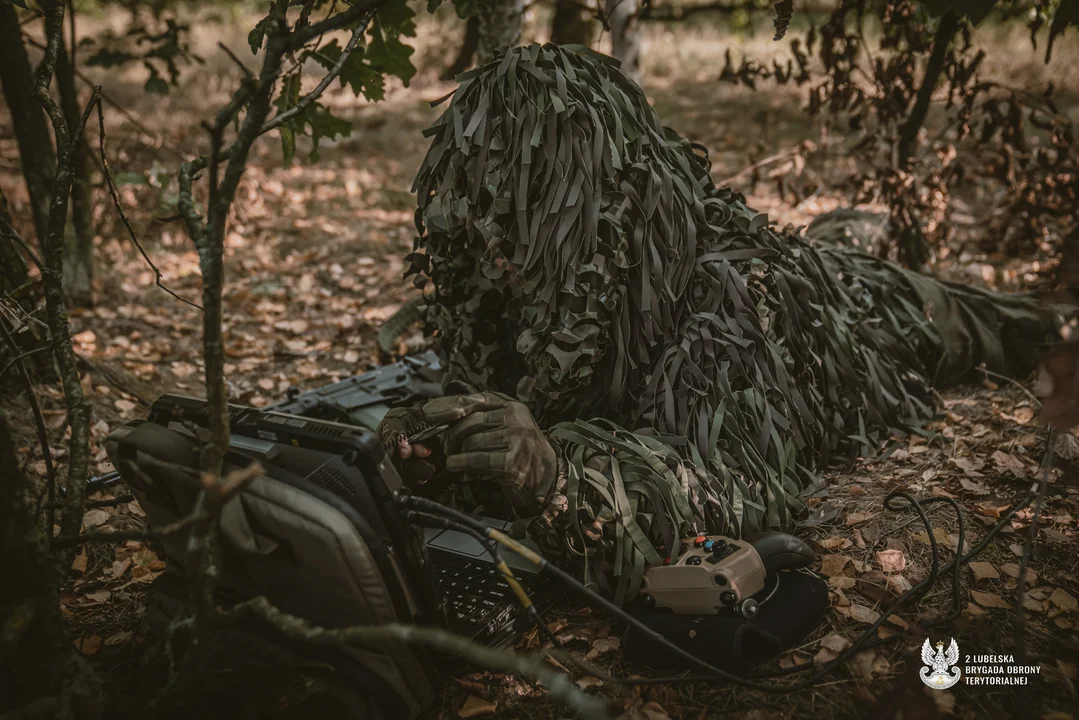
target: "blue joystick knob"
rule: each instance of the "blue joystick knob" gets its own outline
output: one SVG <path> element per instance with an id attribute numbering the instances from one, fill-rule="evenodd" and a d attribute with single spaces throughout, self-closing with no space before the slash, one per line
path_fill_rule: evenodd
<path id="1" fill-rule="evenodd" d="M 714 540 L 708 540 L 703 544 L 703 549 L 710 552 L 716 544 Z"/>

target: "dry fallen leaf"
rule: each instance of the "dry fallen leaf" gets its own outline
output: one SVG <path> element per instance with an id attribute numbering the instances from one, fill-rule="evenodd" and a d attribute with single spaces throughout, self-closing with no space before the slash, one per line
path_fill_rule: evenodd
<path id="1" fill-rule="evenodd" d="M 989 562 L 971 562 L 968 566 L 973 573 L 976 581 L 980 581 L 986 579 L 996 579 L 1000 577 L 998 571 Z"/>
<path id="2" fill-rule="evenodd" d="M 497 707 L 496 703 L 484 699 L 474 695 L 470 695 L 466 699 L 464 703 L 458 712 L 458 716 L 462 718 L 469 718 L 494 713 Z"/>
<path id="3" fill-rule="evenodd" d="M 853 619 L 860 622 L 871 624 L 877 621 L 880 617 L 879 613 L 865 606 L 852 603 L 849 609 L 849 616 Z"/>
<path id="4" fill-rule="evenodd" d="M 1003 472 L 1007 472 L 1019 479 L 1025 478 L 1027 474 L 1027 469 L 1024 463 L 1013 455 L 1005 453 L 1001 451 L 996 451 L 992 456 L 994 463 L 999 471 Z"/>
<path id="5" fill-rule="evenodd" d="M 972 590 L 971 597 L 977 604 L 985 608 L 1010 608 L 1010 604 L 999 595 L 994 593 L 983 592 Z"/>
<path id="6" fill-rule="evenodd" d="M 85 573 L 88 559 L 85 547 L 81 547 L 79 552 L 75 557 L 72 564 L 72 569 L 80 573 Z"/>
<path id="7" fill-rule="evenodd" d="M 954 457 L 949 459 L 949 463 L 964 472 L 967 476 L 977 478 L 983 476 L 977 471 L 981 466 L 981 461 L 974 459 L 963 457 Z"/>
<path id="8" fill-rule="evenodd" d="M 948 544 L 948 535 L 942 528 L 933 528 L 933 535 L 937 543 Z M 913 538 L 927 545 L 931 544 L 930 543 L 929 537 L 926 533 L 922 532 L 913 534 Z"/>
<path id="9" fill-rule="evenodd" d="M 835 554 L 831 554 L 825 556 L 822 560 L 821 573 L 826 576 L 831 577 L 841 575 L 847 563 L 851 562 L 851 558 L 844 556 Z"/>
<path id="10" fill-rule="evenodd" d="M 111 596 L 111 592 L 103 589 L 91 593 L 87 593 L 85 597 L 96 603 L 107 603 Z"/>
<path id="11" fill-rule="evenodd" d="M 900 550 L 891 549 L 877 552 L 876 556 L 883 572 L 888 573 L 898 573 L 903 571 L 906 567 L 906 559 L 904 553 Z"/>
<path id="12" fill-rule="evenodd" d="M 586 689 L 602 685 L 603 681 L 598 678 L 587 676 L 576 681 L 576 684 L 582 689 Z"/>
<path id="13" fill-rule="evenodd" d="M 125 630 L 116 633 L 105 639 L 104 644 L 107 646 L 113 646 L 125 643 L 133 637 L 133 632 Z"/>
<path id="14" fill-rule="evenodd" d="M 820 540 L 818 544 L 822 547 L 830 550 L 839 549 L 843 549 L 850 546 L 852 544 L 849 538 L 831 537 Z"/>
<path id="15" fill-rule="evenodd" d="M 838 657 L 838 653 L 826 647 L 822 647 L 813 657 L 813 661 L 815 665 L 824 665 L 834 660 Z"/>
<path id="16" fill-rule="evenodd" d="M 1001 566 L 1001 571 L 1010 577 L 1017 580 L 1019 577 L 1020 566 L 1015 563 L 1008 563 Z M 1029 567 L 1026 569 L 1025 580 L 1027 587 L 1032 587 L 1037 583 L 1038 577 L 1037 573 Z"/>
<path id="17" fill-rule="evenodd" d="M 1024 595 L 1023 602 L 1023 607 L 1027 610 L 1032 612 L 1043 613 L 1046 611 L 1045 602 L 1026 595 Z"/>
<path id="18" fill-rule="evenodd" d="M 836 653 L 840 653 L 851 645 L 850 641 L 837 633 L 833 632 L 822 639 L 820 643 L 822 647 L 827 648 Z"/>
<path id="19" fill-rule="evenodd" d="M 964 490 L 976 495 L 986 495 L 990 493 L 989 488 L 982 483 L 978 481 L 969 480 L 965 478 L 960 478 L 960 483 Z"/>
<path id="20" fill-rule="evenodd" d="M 91 634 L 79 638 L 74 641 L 74 645 L 83 655 L 90 656 L 95 655 L 100 649 L 102 644 L 102 640 L 100 636 L 96 634 Z"/>
<path id="21" fill-rule="evenodd" d="M 873 512 L 849 512 L 846 519 L 846 525 L 850 526 L 865 522 L 875 517 Z"/>
<path id="22" fill-rule="evenodd" d="M 121 415 L 126 417 L 136 408 L 136 404 L 129 400 L 121 398 L 116 400 L 114 403 L 117 409 L 121 411 Z"/>
<path id="23" fill-rule="evenodd" d="M 887 577 L 887 585 L 895 594 L 900 595 L 910 590 L 912 587 L 911 583 L 902 575 L 891 575 Z"/>
<path id="24" fill-rule="evenodd" d="M 1056 606 L 1065 612 L 1071 612 L 1079 608 L 1079 601 L 1069 593 L 1061 588 L 1056 588 L 1049 597 L 1048 601 Z"/>
<path id="25" fill-rule="evenodd" d="M 83 526 L 88 529 L 95 528 L 108 522 L 110 516 L 105 510 L 98 508 L 87 510 L 83 518 Z"/>
<path id="26" fill-rule="evenodd" d="M 834 589 L 844 590 L 852 588 L 858 582 L 855 578 L 842 575 L 839 575 L 828 578 L 828 585 Z"/>
<path id="27" fill-rule="evenodd" d="M 598 638 L 593 642 L 592 647 L 586 655 L 586 659 L 591 660 L 595 659 L 612 650 L 620 648 L 620 639 L 617 637 Z"/>
<path id="28" fill-rule="evenodd" d="M 779 662 L 780 668 L 785 669 L 805 664 L 811 660 L 803 655 L 798 653 L 791 653 L 780 658 Z"/>

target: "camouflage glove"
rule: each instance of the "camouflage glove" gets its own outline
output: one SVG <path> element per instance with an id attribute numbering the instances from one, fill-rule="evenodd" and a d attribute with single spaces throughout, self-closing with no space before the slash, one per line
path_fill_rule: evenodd
<path id="1" fill-rule="evenodd" d="M 558 463 L 554 448 L 540 429 L 527 406 L 502 394 L 490 392 L 461 398 L 468 403 L 476 403 L 478 409 L 450 427 L 443 436 L 447 471 L 465 472 L 496 481 L 512 504 L 520 508 L 538 512 L 544 505 L 555 483 Z"/>
<path id="2" fill-rule="evenodd" d="M 446 397 L 432 400 L 417 408 L 391 410 L 379 425 L 378 434 L 388 454 L 400 462 L 406 482 L 411 485 L 426 482 L 438 468 L 426 460 L 431 451 L 422 445 L 409 446 L 406 441 L 408 436 L 428 427 L 443 424 L 451 425 L 440 438 L 446 458 L 446 471 L 466 472 L 497 481 L 514 506 L 539 510 L 549 493 L 557 476 L 557 459 L 553 448 L 540 430 L 527 407 L 502 394 L 489 392 Z"/>
<path id="3" fill-rule="evenodd" d="M 450 425 L 472 413 L 495 405 L 484 402 L 482 395 L 460 395 L 437 398 L 418 406 L 407 408 L 394 408 L 388 411 L 377 427 L 376 432 L 388 456 L 392 458 L 400 470 L 405 484 L 411 487 L 423 484 L 443 467 L 445 456 L 440 454 L 432 457 L 432 449 L 438 449 L 438 437 L 424 443 L 409 445 L 407 438 L 428 428 L 440 425 Z M 504 401 L 500 398 L 495 398 L 500 403 Z"/>

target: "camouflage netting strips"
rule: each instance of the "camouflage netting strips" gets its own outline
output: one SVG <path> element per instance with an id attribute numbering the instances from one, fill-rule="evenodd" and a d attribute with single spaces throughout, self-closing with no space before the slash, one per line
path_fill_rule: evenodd
<path id="1" fill-rule="evenodd" d="M 433 281 L 429 317 L 455 376 L 481 388 L 514 393 L 527 402 L 560 450 L 566 468 L 563 491 L 546 514 L 568 504 L 570 511 L 555 519 L 552 537 L 569 537 L 569 551 L 579 556 L 599 540 L 611 553 L 596 553 L 593 563 L 612 563 L 621 594 L 634 594 L 643 567 L 671 552 L 673 537 L 694 528 L 736 534 L 789 524 L 800 503 L 797 496 L 830 457 L 855 455 L 895 427 L 916 423 L 929 416 L 927 374 L 932 376 L 944 350 L 936 326 L 925 319 L 925 294 L 899 269 L 862 253 L 814 248 L 802 240 L 778 234 L 732 190 L 716 188 L 690 143 L 662 126 L 639 88 L 621 75 L 614 60 L 581 48 L 532 45 L 507 52 L 491 63 L 464 74 L 444 115 L 425 134 L 433 141 L 416 180 L 418 241 L 410 259 L 419 287 Z"/>

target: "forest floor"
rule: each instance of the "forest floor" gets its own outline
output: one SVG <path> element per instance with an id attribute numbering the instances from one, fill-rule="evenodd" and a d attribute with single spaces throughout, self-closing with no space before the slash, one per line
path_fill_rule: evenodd
<path id="1" fill-rule="evenodd" d="M 453 89 L 428 70 L 378 104 L 357 103 L 349 93 L 330 96 L 334 111 L 354 121 L 352 137 L 323 145 L 321 162 L 282 168 L 280 148 L 270 137 L 258 144 L 240 190 L 226 246 L 227 371 L 232 401 L 262 407 L 293 388 L 308 389 L 361 372 L 378 363 L 374 340 L 378 326 L 416 291 L 402 278 L 404 254 L 412 249 L 414 200 L 409 187 L 426 147 L 420 133 L 437 115 L 427 103 Z M 818 686 L 786 695 L 765 694 L 712 683 L 651 687 L 623 695 L 620 688 L 580 681 L 582 686 L 617 700 L 636 718 L 739 716 L 748 720 L 799 717 L 1031 717 L 1065 720 L 1077 705 L 1079 561 L 1076 554 L 1079 505 L 1079 440 L 1062 434 L 1030 566 L 1025 631 L 1029 653 L 1042 670 L 1026 687 L 958 687 L 948 692 L 929 692 L 917 678 L 922 641 L 957 638 L 961 654 L 1006 654 L 1013 648 L 1015 585 L 1030 509 L 1017 514 L 961 574 L 959 617 L 928 632 L 922 625 L 949 613 L 953 587 L 944 578 L 925 597 L 876 633 L 882 637 L 910 627 L 909 637 L 861 653 Z M 976 386 L 943 391 L 930 437 L 893 438 L 882 457 L 826 473 L 827 487 L 806 498 L 813 513 L 797 532 L 817 549 L 831 589 L 831 610 L 818 632 L 765 669 L 826 663 L 856 639 L 886 604 L 930 571 L 929 539 L 911 512 L 885 512 L 882 498 L 895 488 L 926 497 L 954 497 L 963 509 L 968 549 L 978 543 L 1002 512 L 1028 495 L 1045 452 L 1046 433 L 1028 384 L 988 377 Z M 145 413 L 149 402 L 163 392 L 202 393 L 199 313 L 155 286 L 153 273 L 126 237 L 111 205 L 102 199 L 94 214 L 99 228 L 95 308 L 71 312 L 76 349 L 83 361 L 83 382 L 93 406 L 92 449 L 96 473 L 110 469 L 102 444 L 109 431 Z M 717 83 L 723 46 L 714 42 L 705 49 L 651 29 L 645 86 L 666 123 L 713 149 L 713 175 L 745 191 L 751 203 L 784 223 L 805 224 L 817 214 L 844 204 L 842 192 L 819 189 L 793 203 L 778 193 L 766 174 L 785 165 L 799 144 L 829 142 L 825 128 L 801 114 L 798 90 L 748 90 Z M 111 108 L 107 111 L 109 161 L 140 240 L 172 291 L 196 301 L 200 285 L 196 255 L 172 216 L 175 171 L 182 159 L 207 147 L 198 123 L 225 101 L 237 78 L 227 65 L 210 63 L 165 99 L 144 96 L 138 74 L 110 73 L 104 90 L 140 124 Z M 146 584 L 164 569 L 164 561 L 135 540 L 117 547 L 91 543 L 78 557 L 61 601 L 74 642 L 107 673 L 135 664 L 149 641 L 140 603 Z M 538 685 L 522 678 L 480 672 L 448 681 L 437 717 L 547 718 L 566 715 Z M 656 673 L 624 662 L 608 619 L 569 603 L 547 616 L 568 651 L 585 655 L 615 675 Z M 1037 257 L 1015 262 L 958 252 L 937 270 L 947 277 L 1025 289 L 1038 280 Z M 29 231 L 10 127 L 0 128 L 0 181 L 24 228 Z M 135 503 L 88 511 L 83 525 L 100 530 L 137 528 L 144 523 L 143 511 Z M 63 460 L 66 415 L 58 388 L 39 386 L 55 456 Z M 929 510 L 946 563 L 959 542 L 956 517 L 940 503 Z M 20 434 L 29 472 L 41 481 L 44 463 L 28 423 Z M 762 165 L 763 181 L 750 188 L 753 164 L 786 150 L 789 156 Z M 1012 70 L 1034 83 L 1047 72 L 1034 62 Z M 1079 90 L 1074 62 L 1063 67 L 1065 92 Z M 0 399 L 15 418 L 25 416 L 22 397 Z M 837 145 L 834 166 L 855 162 Z M 243 38 L 228 37 L 239 53 Z M 976 232 L 975 209 L 967 232 Z"/>

